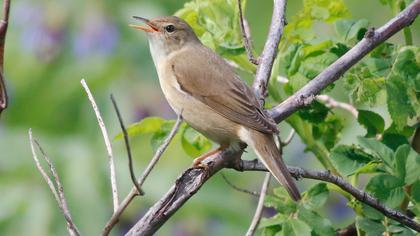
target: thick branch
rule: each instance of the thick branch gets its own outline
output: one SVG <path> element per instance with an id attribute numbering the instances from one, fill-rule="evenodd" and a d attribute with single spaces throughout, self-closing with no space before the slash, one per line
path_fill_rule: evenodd
<path id="1" fill-rule="evenodd" d="M 267 95 L 267 89 L 268 83 L 270 78 L 273 65 L 275 59 L 278 51 L 278 45 L 280 41 L 283 31 L 285 19 L 286 0 L 274 0 L 272 19 L 267 39 L 259 61 L 260 63 L 258 67 L 253 85 L 253 88 L 261 104 L 263 104 L 264 100 Z"/>
<path id="2" fill-rule="evenodd" d="M 318 171 L 306 170 L 302 168 L 296 167 L 288 167 L 289 171 L 293 177 L 297 179 L 302 178 L 314 179 L 323 181 L 331 183 L 336 185 L 345 191 L 349 193 L 358 200 L 374 208 L 379 211 L 386 216 L 401 223 L 402 224 L 407 226 L 414 230 L 420 232 L 420 224 L 404 214 L 388 207 L 379 202 L 380 201 L 367 193 L 354 187 L 349 183 L 342 178 L 338 176 L 332 174 L 328 171 Z M 251 161 L 236 162 L 237 166 L 232 166 L 232 168 L 241 171 L 267 171 L 264 165 L 256 159 Z"/>
<path id="3" fill-rule="evenodd" d="M 5 41 L 8 25 L 9 14 L 10 6 L 10 0 L 4 0 L 3 3 L 3 17 L 0 21 L 0 115 L 3 110 L 7 108 L 8 103 L 7 92 L 5 85 L 4 78 L 4 55 Z"/>
<path id="4" fill-rule="evenodd" d="M 337 80 L 350 68 L 359 61 L 367 54 L 380 44 L 414 21 L 420 12 L 420 0 L 415 0 L 414 2 L 383 26 L 377 30 L 368 31 L 365 37 L 350 50 L 328 67 L 316 77 L 294 94 L 277 106 L 270 110 L 270 113 L 276 122 L 280 122 L 296 111 L 300 108 L 309 104 L 315 99 L 315 95 L 319 94 L 323 89 Z"/>

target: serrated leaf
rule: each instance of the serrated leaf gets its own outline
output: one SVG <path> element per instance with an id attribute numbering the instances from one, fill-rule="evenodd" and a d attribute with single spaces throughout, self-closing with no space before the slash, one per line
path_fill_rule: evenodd
<path id="1" fill-rule="evenodd" d="M 378 140 L 361 137 L 358 137 L 358 141 L 361 146 L 372 151 L 376 156 L 384 162 L 387 166 L 392 167 L 393 165 L 393 158 L 394 152 L 389 148 L 385 145 L 378 141 Z"/>
<path id="2" fill-rule="evenodd" d="M 408 186 L 409 185 L 419 180 L 420 178 L 420 155 L 415 151 L 411 148 L 409 153 L 407 157 L 406 166 L 405 182 Z"/>
<path id="3" fill-rule="evenodd" d="M 277 214 L 270 218 L 262 218 L 260 223 L 258 227 L 260 228 L 264 228 L 273 226 L 278 225 L 282 225 L 286 218 L 286 216 L 282 214 Z"/>
<path id="4" fill-rule="evenodd" d="M 313 231 L 314 232 L 318 235 L 326 236 L 335 235 L 335 231 L 330 221 L 326 218 L 321 216 L 317 213 L 314 211 L 308 209 L 303 206 L 300 206 L 298 212 L 298 218 L 306 223 L 306 224 L 310 226 Z"/>
<path id="5" fill-rule="evenodd" d="M 330 156 L 333 163 L 339 172 L 346 176 L 352 175 L 358 170 L 372 161 L 373 157 L 362 150 L 357 148 L 353 146 L 339 145 L 331 151 L 331 155 Z"/>
<path id="6" fill-rule="evenodd" d="M 366 204 L 362 203 L 361 202 L 362 207 L 362 211 L 361 211 L 363 215 L 364 216 L 370 219 L 375 220 L 383 220 L 384 218 L 384 216 L 382 212 L 380 212 L 377 210 Z"/>
<path id="7" fill-rule="evenodd" d="M 414 200 L 417 204 L 420 204 L 420 181 L 415 181 L 417 182 L 413 183 L 411 191 L 411 195 Z"/>
<path id="8" fill-rule="evenodd" d="M 298 111 L 299 116 L 304 120 L 308 121 L 312 123 L 318 123 L 323 121 L 326 117 L 329 111 L 329 108 L 328 108 L 323 104 L 317 101 L 314 101 L 311 105 L 302 109 Z"/>
<path id="9" fill-rule="evenodd" d="M 372 220 L 366 218 L 358 217 L 356 219 L 356 223 L 357 227 L 364 231 L 366 236 L 374 236 L 383 235 L 381 234 L 385 231 L 385 227 L 382 224 Z"/>
<path id="10" fill-rule="evenodd" d="M 358 115 L 357 119 L 360 124 L 364 126 L 367 130 L 367 134 L 364 136 L 368 138 L 370 137 L 374 137 L 378 134 L 382 133 L 384 130 L 385 124 L 384 120 L 381 116 L 374 112 L 366 110 L 362 110 L 358 109 Z"/>
<path id="11" fill-rule="evenodd" d="M 303 200 L 302 200 L 305 205 L 309 208 L 314 209 L 318 209 L 322 207 L 326 202 L 328 199 L 329 195 L 329 191 L 326 184 L 324 183 L 320 183 L 314 186 L 305 193 L 305 196 Z"/>
<path id="12" fill-rule="evenodd" d="M 302 221 L 297 219 L 289 218 L 288 220 L 283 223 L 283 225 L 280 236 L 281 235 L 286 236 L 310 236 L 311 234 L 311 229 L 306 223 Z"/>
<path id="13" fill-rule="evenodd" d="M 396 176 L 400 178 L 401 180 L 405 181 L 406 175 L 406 169 L 407 159 L 410 152 L 411 147 L 408 145 L 399 146 L 395 153 L 394 157 L 395 165 L 395 172 Z"/>
<path id="14" fill-rule="evenodd" d="M 412 118 L 412 119 L 420 117 L 420 102 L 417 94 L 420 90 L 420 78 L 419 74 L 420 68 L 420 49 L 416 47 L 404 47 L 400 49 L 393 65 L 392 70 L 386 79 L 387 100 L 388 110 L 398 130 L 402 129 L 408 125 L 408 119 Z"/>
<path id="15" fill-rule="evenodd" d="M 366 190 L 370 192 L 377 198 L 388 206 L 394 208 L 400 205 L 404 198 L 404 190 L 403 192 L 404 181 L 394 176 L 387 174 L 382 174 L 372 177 L 366 187 Z"/>

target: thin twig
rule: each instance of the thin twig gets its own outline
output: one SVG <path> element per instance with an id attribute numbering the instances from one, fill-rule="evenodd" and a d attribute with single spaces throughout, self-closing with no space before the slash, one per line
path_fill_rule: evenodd
<path id="1" fill-rule="evenodd" d="M 160 158 L 169 145 L 172 140 L 176 134 L 182 122 L 182 114 L 178 114 L 177 120 L 172 129 L 164 141 L 159 147 L 152 158 L 145 170 L 143 174 L 138 180 L 138 185 L 141 189 L 141 187 Z M 129 193 L 124 199 L 118 207 L 117 212 L 116 210 L 106 224 L 102 233 L 103 236 L 109 235 L 112 229 L 118 221 L 121 215 L 137 194 L 137 190 L 133 187 Z"/>
<path id="2" fill-rule="evenodd" d="M 264 201 L 267 191 L 271 175 L 270 173 L 266 173 L 263 184 L 262 184 L 260 197 L 259 198 L 257 207 L 253 218 L 249 228 L 246 234 L 246 236 L 253 236 L 258 226 L 261 219 L 262 214 L 264 207 Z"/>
<path id="3" fill-rule="evenodd" d="M 117 105 L 115 100 L 112 94 L 111 93 L 110 98 L 111 100 L 117 115 L 123 134 L 126 147 L 126 152 L 127 150 L 129 169 L 130 175 L 132 182 L 140 195 L 144 195 L 144 193 L 139 185 L 135 176 L 131 151 L 128 134 L 123 121 Z"/>
<path id="4" fill-rule="evenodd" d="M 231 187 L 235 190 L 241 192 L 248 194 L 252 196 L 259 197 L 261 193 L 256 191 L 252 191 L 245 189 L 241 188 L 237 186 L 233 183 L 222 173 L 221 174 L 221 175 L 225 182 Z"/>
<path id="5" fill-rule="evenodd" d="M 0 113 L 7 108 L 8 104 L 7 90 L 6 89 L 4 78 L 4 58 L 5 42 L 8 25 L 10 6 L 10 0 L 4 0 L 3 3 L 3 17 L 0 21 Z"/>
<path id="6" fill-rule="evenodd" d="M 77 228 L 72 219 L 67 203 L 62 185 L 60 179 L 56 170 L 54 166 L 39 143 L 33 137 L 31 128 L 29 131 L 29 137 L 32 154 L 34 160 L 37 168 L 48 185 L 65 219 L 67 224 L 67 228 L 69 235 L 74 236 L 79 236 L 80 234 Z M 35 149 L 35 144 L 43 156 L 44 159 L 47 163 L 49 167 L 50 171 L 53 176 L 55 181 L 55 185 L 51 178 L 46 172 L 42 166 L 37 156 Z"/>
<path id="7" fill-rule="evenodd" d="M 261 105 L 263 104 L 266 96 L 268 95 L 267 90 L 268 83 L 270 78 L 273 65 L 275 59 L 278 51 L 278 45 L 282 36 L 285 22 L 286 0 L 274 0 L 272 19 L 267 39 L 264 48 L 260 57 L 260 63 L 257 69 L 254 82 L 253 83 L 253 88 Z"/>
<path id="8" fill-rule="evenodd" d="M 343 178 L 333 174 L 329 171 L 317 171 L 307 170 L 302 168 L 296 167 L 288 167 L 290 174 L 297 179 L 304 178 L 320 180 L 331 183 L 336 185 L 345 191 L 349 193 L 358 200 L 374 208 L 379 211 L 386 216 L 403 224 L 420 233 L 420 224 L 406 215 L 396 210 L 390 208 L 381 203 L 380 201 L 368 193 L 358 189 L 353 186 L 347 182 Z M 251 161 L 245 160 L 239 162 L 233 163 L 236 164 L 229 167 L 241 171 L 267 171 L 266 167 L 258 160 L 256 159 Z"/>
<path id="9" fill-rule="evenodd" d="M 294 94 L 272 109 L 268 111 L 277 123 L 285 119 L 299 109 L 313 102 L 316 95 L 329 85 L 333 83 L 337 80 L 349 69 L 377 46 L 398 32 L 405 27 L 411 24 L 416 18 L 420 12 L 420 0 L 415 0 L 404 10 L 377 30 L 369 30 L 365 36 L 365 38 L 360 41 L 351 49 L 324 70 L 322 72 Z"/>
<path id="10" fill-rule="evenodd" d="M 86 93 L 94 111 L 97 118 L 98 123 L 102 133 L 106 147 L 108 155 L 110 172 L 110 179 L 112 191 L 113 201 L 113 206 L 114 212 L 116 212 L 118 208 L 119 202 L 117 185 L 116 180 L 116 176 L 115 167 L 112 148 L 108 133 L 106 128 L 105 123 L 104 123 L 99 110 L 92 94 L 89 88 L 84 79 L 83 80 L 82 78 L 81 83 Z"/>
<path id="11" fill-rule="evenodd" d="M 295 135 L 296 131 L 292 128 L 292 129 L 289 134 L 287 138 L 283 141 L 281 142 L 281 146 L 283 146 L 283 147 L 288 145 L 293 139 Z"/>
<path id="12" fill-rule="evenodd" d="M 337 108 L 345 110 L 349 112 L 356 118 L 358 117 L 358 112 L 356 108 L 350 104 L 342 102 L 337 101 L 331 97 L 327 95 L 319 95 L 315 98 L 319 101 L 323 103 L 329 108 Z"/>
<path id="13" fill-rule="evenodd" d="M 240 27 L 242 34 L 243 38 L 243 42 L 246 50 L 249 61 L 254 64 L 257 65 L 259 64 L 259 60 L 258 59 L 254 57 L 253 52 L 252 42 L 249 28 L 246 20 L 243 14 L 242 6 L 241 1 L 243 0 L 238 0 L 238 7 L 239 13 Z"/>

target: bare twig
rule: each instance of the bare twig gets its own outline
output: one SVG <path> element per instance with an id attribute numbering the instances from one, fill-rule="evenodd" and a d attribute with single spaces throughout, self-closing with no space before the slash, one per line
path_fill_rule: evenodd
<path id="1" fill-rule="evenodd" d="M 112 94 L 111 93 L 110 98 L 111 100 L 117 115 L 123 134 L 127 152 L 128 158 L 129 167 L 130 175 L 132 181 L 134 186 L 136 187 L 138 194 L 143 195 L 144 193 L 139 185 L 135 176 L 131 151 L 128 134 L 123 121 L 117 105 L 115 100 Z"/>
<path id="2" fill-rule="evenodd" d="M 118 208 L 119 202 L 117 185 L 116 180 L 116 176 L 115 167 L 112 148 L 108 133 L 106 128 L 105 123 L 104 123 L 99 110 L 92 94 L 89 88 L 84 79 L 83 80 L 82 78 L 81 83 L 86 93 L 94 111 L 97 118 L 98 123 L 102 133 L 106 147 L 108 155 L 110 172 L 110 179 L 112 191 L 113 201 L 113 206 L 114 212 L 116 212 Z"/>
<path id="3" fill-rule="evenodd" d="M 281 142 L 281 146 L 283 147 L 288 145 L 293 139 L 295 135 L 296 131 L 292 128 L 292 129 L 289 134 L 287 138 L 283 141 Z"/>
<path id="4" fill-rule="evenodd" d="M 4 78 L 4 57 L 5 41 L 8 25 L 9 14 L 10 8 L 10 0 L 4 0 L 3 3 L 3 17 L 0 21 L 0 115 L 3 110 L 7 108 L 8 104 L 7 90 L 6 90 Z"/>
<path id="5" fill-rule="evenodd" d="M 238 0 L 239 18 L 240 22 L 240 26 L 243 38 L 243 42 L 246 50 L 249 61 L 254 64 L 257 65 L 259 64 L 258 58 L 255 58 L 253 54 L 252 40 L 251 39 L 250 30 L 243 14 L 241 0 Z"/>
<path id="6" fill-rule="evenodd" d="M 274 0 L 272 19 L 266 43 L 262 52 L 260 59 L 260 65 L 258 66 L 255 78 L 253 85 L 254 90 L 260 103 L 263 104 L 266 96 L 268 95 L 267 90 L 268 83 L 270 78 L 273 65 L 275 59 L 278 51 L 278 45 L 280 41 L 283 31 L 285 20 L 286 0 Z"/>
<path id="7" fill-rule="evenodd" d="M 399 13 L 399 14 L 377 30 L 372 30 L 368 31 L 364 38 L 360 41 L 351 49 L 303 87 L 293 95 L 288 98 L 277 106 L 270 110 L 270 113 L 276 122 L 280 122 L 302 107 L 311 103 L 315 99 L 315 95 L 319 94 L 323 89 L 337 80 L 350 68 L 359 61 L 367 54 L 377 46 L 405 27 L 411 24 L 416 18 L 420 12 L 420 0 L 414 0 L 406 9 Z"/>
<path id="8" fill-rule="evenodd" d="M 264 207 L 264 201 L 267 191 L 271 175 L 270 173 L 266 173 L 261 189 L 261 193 L 259 199 L 255 214 L 253 218 L 249 228 L 246 234 L 246 236 L 250 236 L 254 235 L 254 234 L 261 219 L 262 214 Z"/>
<path id="9" fill-rule="evenodd" d="M 354 187 L 349 183 L 342 178 L 333 174 L 329 171 L 318 171 L 306 170 L 302 168 L 296 167 L 288 167 L 289 171 L 293 177 L 297 179 L 304 178 L 320 180 L 331 183 L 336 185 L 345 191 L 349 193 L 358 200 L 374 208 L 379 211 L 386 216 L 392 219 L 397 221 L 402 224 L 407 226 L 416 231 L 420 232 L 420 224 L 412 219 L 406 215 L 396 210 L 390 208 L 381 203 L 380 201 L 372 196 L 368 193 L 358 189 Z M 256 159 L 251 161 L 243 160 L 240 162 L 234 162 L 235 165 L 229 166 L 232 168 L 241 171 L 267 171 L 264 165 Z"/>
<path id="10" fill-rule="evenodd" d="M 177 120 L 172 129 L 164 141 L 159 147 L 155 153 L 153 157 L 146 168 L 143 174 L 138 181 L 138 185 L 141 189 L 141 187 L 152 170 L 166 149 L 173 138 L 176 134 L 182 122 L 182 114 L 177 116 Z M 132 188 L 128 195 L 124 199 L 118 207 L 118 208 L 111 217 L 106 224 L 102 233 L 104 236 L 108 235 L 112 229 L 118 221 L 121 215 L 137 194 L 136 188 Z"/>
<path id="11" fill-rule="evenodd" d="M 33 138 L 32 131 L 33 130 L 29 129 L 29 137 L 31 148 L 33 158 L 35 162 L 37 168 L 48 185 L 55 198 L 62 213 L 63 214 L 67 224 L 67 228 L 69 235 L 74 236 L 78 236 L 80 234 L 76 226 L 73 222 L 70 212 L 68 208 L 66 199 L 64 193 L 63 187 L 62 187 L 60 179 L 56 170 L 54 166 L 38 142 L 38 141 Z M 49 167 L 50 171 L 54 178 L 55 184 L 50 177 L 46 172 L 42 166 L 37 156 L 35 149 L 35 144 L 43 156 L 44 159 L 47 163 Z"/>
<path id="12" fill-rule="evenodd" d="M 329 108 L 337 108 L 345 110 L 349 112 L 356 118 L 358 117 L 358 112 L 356 108 L 350 104 L 342 102 L 337 101 L 331 97 L 327 95 L 319 95 L 315 98 L 319 101 L 323 103 Z"/>
<path id="13" fill-rule="evenodd" d="M 261 193 L 260 192 L 252 191 L 245 189 L 241 188 L 237 186 L 233 183 L 222 173 L 221 174 L 221 175 L 225 182 L 231 187 L 237 191 L 242 192 L 248 194 L 252 196 L 259 197 Z"/>

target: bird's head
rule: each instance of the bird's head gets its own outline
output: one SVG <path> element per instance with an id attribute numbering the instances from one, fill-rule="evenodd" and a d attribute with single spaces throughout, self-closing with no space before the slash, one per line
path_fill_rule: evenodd
<path id="1" fill-rule="evenodd" d="M 131 27 L 145 31 L 147 33 L 151 46 L 160 47 L 161 50 L 165 50 L 167 54 L 168 53 L 180 49 L 184 46 L 189 43 L 195 43 L 199 41 L 192 28 L 183 20 L 175 16 L 167 16 L 159 17 L 149 20 L 143 17 L 133 16 L 133 18 L 137 20 L 142 21 L 146 25 L 130 25 Z"/>

